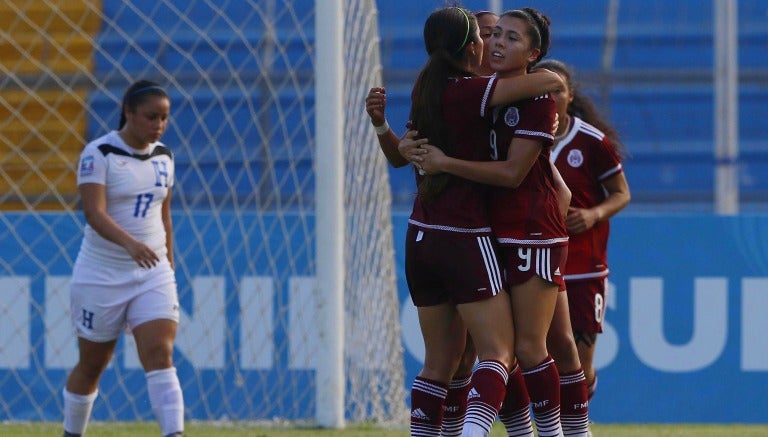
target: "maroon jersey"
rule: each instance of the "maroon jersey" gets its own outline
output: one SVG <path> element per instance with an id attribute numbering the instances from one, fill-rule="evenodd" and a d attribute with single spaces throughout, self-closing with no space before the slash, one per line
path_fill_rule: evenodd
<path id="1" fill-rule="evenodd" d="M 443 114 L 447 131 L 445 137 L 452 149 L 451 156 L 459 159 L 477 161 L 488 160 L 490 149 L 490 129 L 486 118 L 487 102 L 495 87 L 495 77 L 456 78 L 451 81 L 443 95 Z M 451 176 L 447 185 L 437 198 L 426 204 L 417 196 L 414 203 L 409 223 L 425 231 L 440 231 L 472 234 L 483 233 L 490 234 L 490 221 L 487 209 L 487 200 L 488 186 L 455 176 Z M 417 185 L 424 177 L 417 174 Z"/>
<path id="2" fill-rule="evenodd" d="M 572 193 L 571 205 L 578 208 L 591 208 L 605 200 L 607 194 L 601 183 L 623 171 L 620 159 L 614 148 L 602 131 L 572 115 L 570 129 L 553 150 L 550 159 L 555 164 Z M 607 246 L 609 234 L 609 221 L 601 221 L 585 232 L 570 236 L 566 280 L 594 278 L 608 276 L 607 255 Z"/>
<path id="3" fill-rule="evenodd" d="M 554 141 L 552 130 L 556 115 L 556 107 L 553 99 L 548 94 L 536 98 L 524 100 L 507 107 L 494 109 L 493 118 L 493 129 L 495 133 L 499 160 L 506 160 L 510 143 L 514 137 L 542 140 L 542 150 L 533 166 L 519 187 L 515 189 L 497 187 L 493 189 L 490 208 L 492 227 L 499 244 L 506 245 L 550 247 L 568 245 L 568 236 L 564 220 L 559 211 L 557 194 L 552 171 L 549 161 L 549 149 Z"/>

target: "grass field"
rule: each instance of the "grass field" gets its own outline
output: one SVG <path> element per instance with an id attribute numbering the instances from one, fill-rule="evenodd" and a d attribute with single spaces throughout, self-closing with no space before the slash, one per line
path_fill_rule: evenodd
<path id="1" fill-rule="evenodd" d="M 245 424 L 218 424 L 188 423 L 186 433 L 188 437 L 322 437 L 408 437 L 408 430 L 385 430 L 369 427 L 353 427 L 343 430 L 337 430 L 262 428 Z M 768 436 L 768 425 L 659 425 L 628 425 L 593 425 L 592 430 L 594 437 L 728 437 L 732 436 L 747 437 Z M 89 427 L 87 437 L 150 437 L 159 436 L 159 427 L 154 423 L 112 423 L 94 422 Z M 57 423 L 1 423 L 0 428 L 0 436 L 49 437 L 61 435 L 61 425 Z M 491 437 L 506 437 L 506 432 L 498 422 L 491 433 Z"/>

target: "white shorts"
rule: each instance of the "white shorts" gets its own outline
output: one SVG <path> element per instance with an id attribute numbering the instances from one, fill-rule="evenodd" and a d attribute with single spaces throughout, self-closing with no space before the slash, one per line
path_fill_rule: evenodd
<path id="1" fill-rule="evenodd" d="M 106 342 L 114 340 L 127 328 L 131 330 L 143 323 L 154 320 L 169 319 L 178 323 L 180 314 L 175 275 L 167 259 L 163 258 L 159 264 L 150 269 L 142 268 L 135 264 L 131 266 L 105 266 L 101 264 L 91 264 L 78 259 L 74 266 L 71 282 L 70 300 L 71 318 L 77 336 L 94 342 Z"/>

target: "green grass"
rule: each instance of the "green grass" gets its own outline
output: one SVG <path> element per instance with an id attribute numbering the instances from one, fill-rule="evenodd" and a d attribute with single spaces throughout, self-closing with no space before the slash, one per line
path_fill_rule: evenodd
<path id="1" fill-rule="evenodd" d="M 328 430 L 272 427 L 266 428 L 244 423 L 225 423 L 221 424 L 192 422 L 187 425 L 187 437 L 294 437 L 408 437 L 407 429 L 387 430 L 366 426 L 352 426 L 344 430 Z M 602 425 L 594 424 L 592 430 L 594 437 L 728 437 L 732 436 L 747 437 L 768 436 L 768 425 L 690 425 L 686 424 L 660 425 L 635 424 L 617 425 Z M 89 427 L 87 437 L 128 437 L 159 436 L 159 429 L 156 423 L 121 422 L 117 423 L 94 422 Z M 61 425 L 57 423 L 0 423 L 0 436 L 49 437 L 61 435 Z M 505 437 L 506 433 L 498 422 L 491 433 L 491 437 Z"/>

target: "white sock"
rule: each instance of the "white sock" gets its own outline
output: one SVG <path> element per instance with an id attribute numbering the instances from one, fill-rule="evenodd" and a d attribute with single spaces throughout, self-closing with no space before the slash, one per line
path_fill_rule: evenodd
<path id="1" fill-rule="evenodd" d="M 87 395 L 81 395 L 69 392 L 66 388 L 63 390 L 64 406 L 64 417 L 63 426 L 65 431 L 71 434 L 84 434 L 89 421 L 93 405 L 98 394 L 98 391 Z"/>
<path id="2" fill-rule="evenodd" d="M 486 437 L 489 435 L 488 430 L 474 423 L 466 422 L 465 421 L 461 436 L 464 437 Z"/>
<path id="3" fill-rule="evenodd" d="M 160 425 L 162 436 L 184 431 L 184 410 L 183 395 L 177 375 L 175 366 L 170 368 L 147 372 L 146 375 L 148 390 L 151 406 Z"/>

